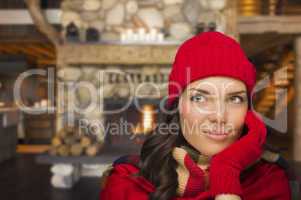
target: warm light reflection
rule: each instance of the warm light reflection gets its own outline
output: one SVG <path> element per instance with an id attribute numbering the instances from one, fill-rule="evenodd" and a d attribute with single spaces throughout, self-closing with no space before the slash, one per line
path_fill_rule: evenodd
<path id="1" fill-rule="evenodd" d="M 152 105 L 144 105 L 142 109 L 142 113 L 141 120 L 134 129 L 133 132 L 135 134 L 144 134 L 148 133 L 153 130 L 153 129 L 155 126 L 154 108 L 154 106 Z"/>

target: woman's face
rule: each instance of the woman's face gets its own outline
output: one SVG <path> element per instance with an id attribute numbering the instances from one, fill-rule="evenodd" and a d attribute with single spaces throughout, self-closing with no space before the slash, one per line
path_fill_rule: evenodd
<path id="1" fill-rule="evenodd" d="M 244 124 L 244 120 L 248 107 L 247 89 L 243 82 L 237 79 L 220 76 L 214 76 L 202 79 L 190 83 L 180 97 L 179 102 L 179 108 L 181 128 L 185 139 L 196 149 L 202 154 L 209 156 L 217 154 L 239 138 Z"/>

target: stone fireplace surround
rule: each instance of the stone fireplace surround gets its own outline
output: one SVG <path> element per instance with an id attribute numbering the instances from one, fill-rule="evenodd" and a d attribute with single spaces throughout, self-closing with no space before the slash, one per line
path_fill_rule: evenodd
<path id="1" fill-rule="evenodd" d="M 59 86 L 57 90 L 57 118 L 56 127 L 57 131 L 65 127 L 73 124 L 77 121 L 82 119 L 89 123 L 89 121 L 94 122 L 98 122 L 105 127 L 106 117 L 104 104 L 108 104 L 113 108 L 121 104 L 131 103 L 127 100 L 133 98 L 159 101 L 167 95 L 167 84 L 170 67 L 177 49 L 179 45 L 135 45 L 101 44 L 76 44 L 72 43 L 61 47 L 58 51 L 58 60 L 57 81 Z M 84 109 L 91 105 L 91 101 L 95 101 L 95 107 L 90 112 Z M 99 129 L 98 135 L 100 140 L 105 140 L 105 133 Z M 71 104 L 82 110 L 81 114 L 73 110 Z"/>

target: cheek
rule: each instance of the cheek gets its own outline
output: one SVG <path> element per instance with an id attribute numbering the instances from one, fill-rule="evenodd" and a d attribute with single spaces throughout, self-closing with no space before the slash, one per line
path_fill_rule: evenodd
<path id="1" fill-rule="evenodd" d="M 180 117 L 181 126 L 183 134 L 186 140 L 191 143 L 191 141 L 195 141 L 195 139 L 200 137 L 200 133 L 201 125 L 205 119 L 206 117 L 206 115 L 202 114 L 201 113 L 196 111 L 191 105 L 183 100 L 179 107 Z"/>
<path id="2" fill-rule="evenodd" d="M 241 110 L 234 112 L 236 113 L 235 115 L 231 114 L 230 114 L 228 118 L 229 120 L 229 124 L 233 127 L 235 131 L 234 135 L 236 138 L 239 137 L 245 121 L 244 120 L 247 110 L 245 109 Z"/>
<path id="3" fill-rule="evenodd" d="M 198 121 L 203 118 L 204 118 L 204 115 L 201 114 L 198 110 L 199 109 L 194 108 L 193 104 L 187 99 L 183 99 L 180 101 L 179 108 L 179 112 L 182 117 L 189 120 L 189 121 L 193 120 L 197 120 Z"/>

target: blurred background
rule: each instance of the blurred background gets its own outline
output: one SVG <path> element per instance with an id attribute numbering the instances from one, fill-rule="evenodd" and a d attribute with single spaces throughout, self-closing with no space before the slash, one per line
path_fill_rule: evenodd
<path id="1" fill-rule="evenodd" d="M 264 117 L 268 125 L 268 144 L 285 157 L 299 174 L 301 173 L 301 78 L 301 1 L 296 0 L 57 0 L 0 0 L 0 7 L 0 193 L 1 199 L 17 200 L 26 199 L 64 200 L 73 199 L 98 200 L 101 174 L 119 156 L 127 154 L 138 154 L 145 137 L 162 121 L 162 114 L 157 112 L 164 103 L 167 92 L 168 75 L 177 49 L 182 42 L 196 34 L 208 31 L 220 31 L 239 41 L 249 58 L 257 67 L 257 92 L 253 103 L 254 109 Z"/>

